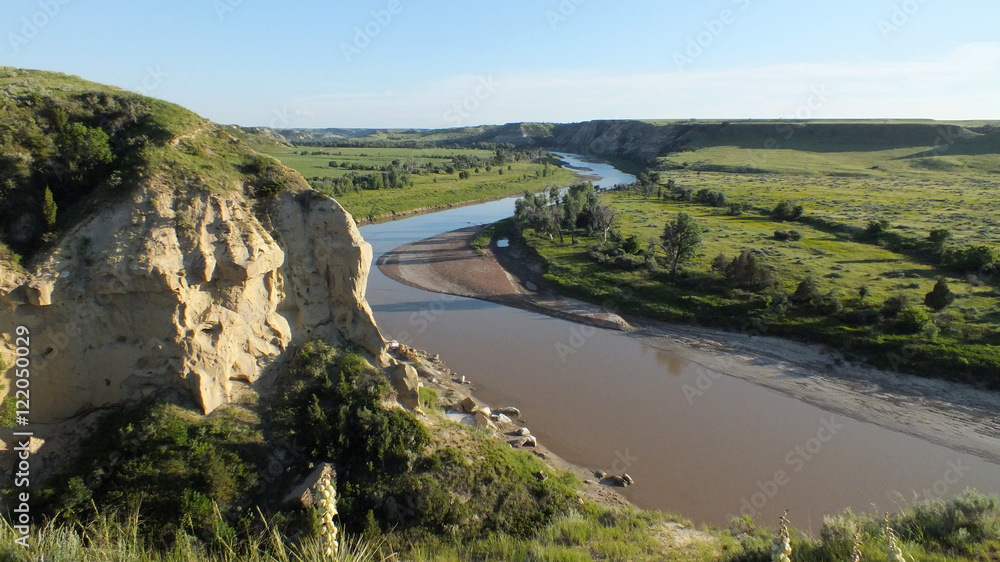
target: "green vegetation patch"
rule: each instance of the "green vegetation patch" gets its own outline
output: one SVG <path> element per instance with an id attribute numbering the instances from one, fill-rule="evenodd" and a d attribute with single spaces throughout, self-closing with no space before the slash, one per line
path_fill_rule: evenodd
<path id="1" fill-rule="evenodd" d="M 529 191 L 543 191 L 554 185 L 565 186 L 572 182 L 576 174 L 558 166 L 544 151 L 533 149 L 517 150 L 505 145 L 489 149 L 457 148 L 343 147 L 309 147 L 284 148 L 273 146 L 260 148 L 303 175 L 313 188 L 335 198 L 358 220 L 374 221 L 409 212 L 440 208 L 475 201 L 494 199 Z"/>

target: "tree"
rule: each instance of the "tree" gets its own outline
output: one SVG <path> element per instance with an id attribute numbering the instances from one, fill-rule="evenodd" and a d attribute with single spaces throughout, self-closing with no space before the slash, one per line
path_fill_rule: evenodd
<path id="1" fill-rule="evenodd" d="M 862 305 L 867 297 L 871 296 L 872 292 L 870 288 L 866 285 L 862 285 L 858 290 L 859 300 Z"/>
<path id="2" fill-rule="evenodd" d="M 757 260 L 754 252 L 745 249 L 724 268 L 723 273 L 728 283 L 732 286 L 757 291 L 772 287 L 775 283 L 774 276 L 766 265 Z M 715 259 L 718 260 L 721 255 Z"/>
<path id="3" fill-rule="evenodd" d="M 804 208 L 800 205 L 793 205 L 789 202 L 783 200 L 777 204 L 771 213 L 771 217 L 775 220 L 782 221 L 792 221 L 800 219 L 804 213 Z"/>
<path id="4" fill-rule="evenodd" d="M 876 241 L 880 240 L 888 233 L 892 226 L 889 220 L 883 219 L 870 221 L 864 232 L 865 238 L 872 241 Z"/>
<path id="5" fill-rule="evenodd" d="M 819 298 L 819 292 L 818 285 L 814 277 L 810 275 L 803 280 L 797 287 L 790 299 L 794 302 L 805 304 L 813 302 Z"/>
<path id="6" fill-rule="evenodd" d="M 56 223 L 57 207 L 51 189 L 46 186 L 44 193 L 44 198 L 42 212 L 44 221 L 48 230 L 51 231 Z"/>
<path id="7" fill-rule="evenodd" d="M 952 238 L 951 232 L 947 229 L 933 229 L 928 236 L 928 241 L 934 246 L 936 250 L 940 252 L 947 241 Z"/>
<path id="8" fill-rule="evenodd" d="M 56 143 L 60 152 L 74 170 L 88 170 L 104 164 L 110 163 L 114 157 L 110 149 L 108 134 L 99 128 L 90 128 L 80 123 L 72 123 L 56 135 Z"/>
<path id="9" fill-rule="evenodd" d="M 673 221 L 665 225 L 663 234 L 661 235 L 662 247 L 666 254 L 672 276 L 676 276 L 677 269 L 679 264 L 692 258 L 701 244 L 701 227 L 694 218 L 684 212 L 680 212 Z"/>
<path id="10" fill-rule="evenodd" d="M 659 187 L 659 183 L 661 178 L 659 173 L 646 170 L 642 172 L 637 176 L 639 193 L 646 199 Z"/>
<path id="11" fill-rule="evenodd" d="M 608 233 L 614 227 L 614 223 L 618 213 L 608 205 L 598 204 L 592 208 L 592 215 L 595 227 L 603 231 L 603 242 L 607 243 Z"/>
<path id="12" fill-rule="evenodd" d="M 951 291 L 944 277 L 939 277 L 932 291 L 925 295 L 925 305 L 936 311 L 942 310 L 953 302 L 956 298 L 955 294 Z"/>
<path id="13" fill-rule="evenodd" d="M 715 257 L 711 263 L 711 268 L 713 272 L 724 273 L 730 261 L 725 255 L 725 254 L 721 252 Z"/>

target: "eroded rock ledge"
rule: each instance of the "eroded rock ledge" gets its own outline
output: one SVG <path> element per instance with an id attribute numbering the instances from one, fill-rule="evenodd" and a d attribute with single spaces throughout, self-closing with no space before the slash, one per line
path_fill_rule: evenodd
<path id="1" fill-rule="evenodd" d="M 356 344 L 378 361 L 385 361 L 384 343 L 364 296 L 372 254 L 371 246 L 363 241 L 351 216 L 334 200 L 301 188 L 259 203 L 255 210 L 241 194 L 181 193 L 154 182 L 134 192 L 131 201 L 109 207 L 76 226 L 23 274 L 0 265 L 0 300 L 3 340 L 0 350 L 8 366 L 13 362 L 13 328 L 22 324 L 31 330 L 32 370 L 32 423 L 42 423 L 65 419 L 87 410 L 141 399 L 164 388 L 181 387 L 191 391 L 207 413 L 230 400 L 234 380 L 253 382 L 280 363 L 285 349 L 316 337 Z"/>

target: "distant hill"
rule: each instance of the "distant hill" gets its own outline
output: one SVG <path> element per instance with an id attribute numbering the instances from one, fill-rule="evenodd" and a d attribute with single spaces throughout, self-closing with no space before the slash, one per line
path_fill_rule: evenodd
<path id="1" fill-rule="evenodd" d="M 484 147 L 498 144 L 563 150 L 605 157 L 622 158 L 667 169 L 693 165 L 709 171 L 754 172 L 790 172 L 867 173 L 880 167 L 896 171 L 953 169 L 970 165 L 978 171 L 993 171 L 990 161 L 979 158 L 1000 156 L 1000 122 L 980 121 L 886 120 L 681 120 L 675 121 L 597 120 L 578 123 L 519 123 L 439 130 L 411 129 L 296 129 L 276 131 L 293 143 L 341 146 L 415 147 L 448 146 Z M 788 152 L 832 155 L 829 170 L 823 170 L 822 158 L 804 158 L 808 165 L 789 165 Z M 915 159 L 897 166 L 892 160 Z M 859 153 L 877 154 L 873 157 L 856 157 Z M 855 155 L 844 162 L 845 155 Z"/>

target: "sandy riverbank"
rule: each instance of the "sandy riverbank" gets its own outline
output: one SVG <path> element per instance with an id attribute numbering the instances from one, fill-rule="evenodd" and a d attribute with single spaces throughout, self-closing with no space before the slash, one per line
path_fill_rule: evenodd
<path id="1" fill-rule="evenodd" d="M 700 372 L 696 383 L 686 390 L 694 400 L 719 376 L 733 376 L 777 391 L 824 409 L 908 434 L 1000 464 L 1000 394 L 949 382 L 884 371 L 844 361 L 838 352 L 819 346 L 759 335 L 752 335 L 632 318 L 626 319 L 596 306 L 556 295 L 540 286 L 538 269 L 504 253 L 511 250 L 490 248 L 481 255 L 468 247 L 481 226 L 442 234 L 397 248 L 379 260 L 379 267 L 391 279 L 426 290 L 482 299 L 600 326 L 623 330 L 653 348 L 664 350 L 697 366 Z"/>

